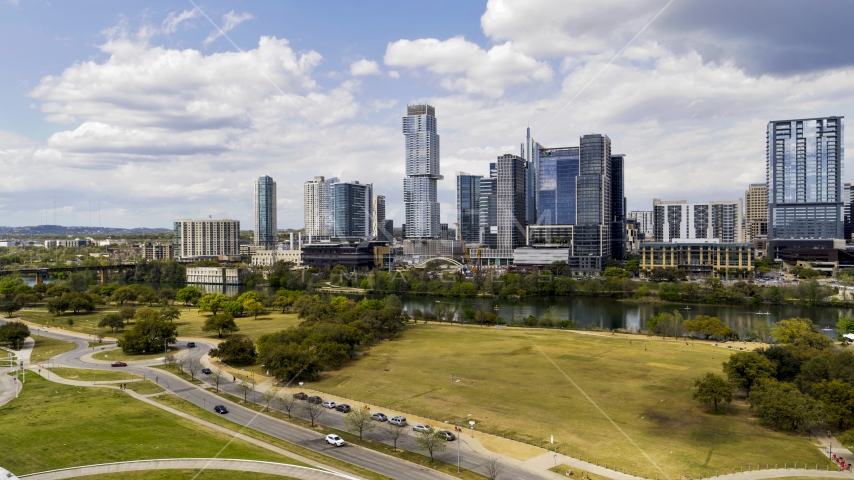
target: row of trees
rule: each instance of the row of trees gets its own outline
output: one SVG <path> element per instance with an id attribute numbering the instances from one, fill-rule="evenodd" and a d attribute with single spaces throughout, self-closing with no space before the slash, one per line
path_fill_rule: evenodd
<path id="1" fill-rule="evenodd" d="M 836 350 L 832 341 L 822 334 L 810 319 L 793 318 L 777 322 L 772 329 L 772 335 L 778 344 L 751 352 L 736 352 L 723 365 L 724 377 L 710 373 L 697 380 L 694 398 L 717 409 L 718 402 L 730 403 L 735 389 L 743 392 L 755 416 L 766 424 L 795 431 L 806 431 L 810 425 L 823 421 L 842 429 L 854 427 L 854 352 Z"/>

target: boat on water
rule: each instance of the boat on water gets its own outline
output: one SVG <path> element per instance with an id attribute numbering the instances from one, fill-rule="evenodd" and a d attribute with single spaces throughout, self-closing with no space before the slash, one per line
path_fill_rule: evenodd
<path id="1" fill-rule="evenodd" d="M 756 315 L 770 315 L 770 312 L 755 312 Z"/>
<path id="2" fill-rule="evenodd" d="M 820 329 L 823 331 L 833 331 L 833 328 L 831 327 L 827 327 L 827 326 Z"/>
<path id="3" fill-rule="evenodd" d="M 688 310 L 692 309 L 688 306 L 687 306 L 682 309 L 686 310 Z"/>

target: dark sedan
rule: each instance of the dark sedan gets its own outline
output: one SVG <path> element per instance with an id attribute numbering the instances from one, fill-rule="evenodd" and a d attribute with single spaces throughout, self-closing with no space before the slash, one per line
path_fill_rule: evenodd
<path id="1" fill-rule="evenodd" d="M 339 404 L 334 408 L 338 411 L 343 413 L 347 413 L 351 411 L 351 407 L 347 404 Z"/>
<path id="2" fill-rule="evenodd" d="M 228 413 L 228 409 L 223 405 L 216 405 L 214 408 L 215 413 L 226 414 Z"/>

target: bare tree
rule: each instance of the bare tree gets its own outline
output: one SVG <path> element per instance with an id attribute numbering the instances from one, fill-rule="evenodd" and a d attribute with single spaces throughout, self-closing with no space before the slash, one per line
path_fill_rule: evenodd
<path id="1" fill-rule="evenodd" d="M 211 377 L 214 381 L 217 393 L 219 391 L 219 384 L 225 380 L 224 378 L 225 372 L 219 368 L 215 368 L 212 373 Z"/>
<path id="2" fill-rule="evenodd" d="M 484 462 L 484 468 L 486 472 L 486 476 L 491 480 L 497 480 L 502 473 L 503 473 L 504 467 L 501 463 L 498 457 L 494 456 L 489 456 Z"/>
<path id="3" fill-rule="evenodd" d="M 393 443 L 394 448 L 396 449 L 396 444 L 403 432 L 404 428 L 400 426 L 393 424 L 389 422 L 386 422 L 381 425 L 381 433 L 385 436 L 389 438 Z"/>
<path id="4" fill-rule="evenodd" d="M 197 358 L 190 358 L 184 363 L 184 367 L 191 376 L 191 377 L 195 379 L 195 377 L 199 370 L 202 368 L 200 360 Z"/>
<path id="5" fill-rule="evenodd" d="M 167 368 L 174 364 L 176 359 L 174 354 L 168 354 L 164 356 L 164 364 Z"/>
<path id="6" fill-rule="evenodd" d="M 308 417 L 309 417 L 312 427 L 315 426 L 315 421 L 319 420 L 326 411 L 326 407 L 325 407 L 320 403 L 303 402 L 305 403 L 301 406 Z"/>
<path id="7" fill-rule="evenodd" d="M 344 416 L 344 424 L 348 432 L 358 434 L 360 440 L 362 440 L 364 432 L 374 432 L 375 424 L 371 417 L 371 411 L 365 407 L 359 407 L 354 409 L 353 409 Z"/>
<path id="8" fill-rule="evenodd" d="M 296 404 L 296 399 L 290 394 L 286 392 L 281 392 L 281 394 L 276 396 L 274 401 L 277 408 L 287 413 L 289 419 L 291 417 L 292 411 Z"/>
<path id="9" fill-rule="evenodd" d="M 447 443 L 446 437 L 432 428 L 430 428 L 424 431 L 418 431 L 415 436 L 415 443 L 418 448 L 422 450 L 426 450 L 429 453 L 432 463 L 434 459 L 434 453 L 442 452 L 446 451 Z"/>
<path id="10" fill-rule="evenodd" d="M 247 384 L 241 382 L 235 387 L 236 391 L 244 396 L 244 403 L 245 401 L 246 403 L 248 394 L 252 393 L 253 390 L 251 385 L 247 385 Z"/>
<path id="11" fill-rule="evenodd" d="M 261 399 L 264 406 L 264 410 L 267 411 L 269 410 L 269 406 L 276 398 L 276 393 L 273 389 L 268 389 L 261 394 Z"/>

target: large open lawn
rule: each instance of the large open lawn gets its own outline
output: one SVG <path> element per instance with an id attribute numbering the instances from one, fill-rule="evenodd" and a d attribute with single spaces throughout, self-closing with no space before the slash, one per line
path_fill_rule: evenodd
<path id="1" fill-rule="evenodd" d="M 46 311 L 36 310 L 19 311 L 18 315 L 25 320 L 42 325 L 48 325 L 52 328 L 59 328 L 87 334 L 101 335 L 114 338 L 121 336 L 122 331 L 113 332 L 105 328 L 98 328 L 97 324 L 106 313 L 118 311 L 115 306 L 107 306 L 90 313 L 73 314 L 67 312 L 60 316 L 53 315 Z M 241 317 L 234 319 L 240 330 L 237 335 L 245 335 L 254 340 L 263 333 L 275 332 L 300 323 L 296 314 L 282 314 L 278 311 L 273 310 L 267 315 L 259 316 L 257 320 L 252 317 Z M 178 325 L 178 333 L 179 337 L 217 338 L 216 333 L 202 331 L 202 327 L 206 318 L 210 316 L 210 313 L 198 313 L 197 308 L 189 308 L 177 305 L 181 310 L 182 316 L 174 322 Z M 69 318 L 73 321 L 73 325 L 68 325 Z"/>
<path id="2" fill-rule="evenodd" d="M 420 325 L 409 328 L 400 338 L 378 344 L 366 354 L 338 371 L 328 372 L 320 382 L 305 385 L 326 392 L 439 420 L 475 420 L 478 429 L 535 443 L 548 442 L 551 434 L 563 453 L 572 453 L 640 474 L 693 475 L 747 465 L 802 462 L 825 464 L 826 460 L 806 438 L 757 425 L 742 401 L 726 408 L 726 413 L 715 415 L 692 399 L 693 381 L 706 372 L 721 373 L 721 365 L 732 351 L 701 342 L 694 344 L 636 336 L 630 338 L 565 331 L 506 328 L 502 329 L 443 325 Z"/>
<path id="3" fill-rule="evenodd" d="M 111 381 L 128 380 L 132 381 L 136 380 L 140 381 L 144 380 L 141 376 L 118 370 L 107 370 L 71 368 L 61 367 L 52 367 L 47 370 L 60 377 L 68 380 L 91 381 Z"/>
<path id="4" fill-rule="evenodd" d="M 73 466 L 141 459 L 205 457 L 256 459 L 284 463 L 300 463 L 237 439 L 229 444 L 230 436 L 201 426 L 134 399 L 117 390 L 74 387 L 51 383 L 34 375 L 29 377 L 20 397 L 0 408 L 0 422 L 3 426 L 3 447 L 0 451 L 0 465 L 17 474 L 23 474 Z"/>

